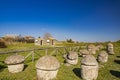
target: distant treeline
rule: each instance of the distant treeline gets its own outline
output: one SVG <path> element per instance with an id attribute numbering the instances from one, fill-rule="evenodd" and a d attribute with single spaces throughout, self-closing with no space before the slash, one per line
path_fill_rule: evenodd
<path id="1" fill-rule="evenodd" d="M 4 40 L 8 42 L 22 42 L 33 43 L 34 41 L 34 37 L 30 36 L 24 36 L 24 37 L 20 35 L 18 36 L 7 36 L 3 37 L 3 41 Z"/>
<path id="2" fill-rule="evenodd" d="M 31 36 L 23 36 L 25 37 L 18 35 L 20 36 L 5 36 L 1 38 L 0 39 L 0 48 L 5 48 L 7 46 L 5 45 L 10 45 L 18 42 L 25 43 L 34 43 L 35 38 Z"/>

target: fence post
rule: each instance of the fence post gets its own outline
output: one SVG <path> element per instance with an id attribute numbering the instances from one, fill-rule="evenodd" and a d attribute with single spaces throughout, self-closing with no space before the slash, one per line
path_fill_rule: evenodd
<path id="1" fill-rule="evenodd" d="M 32 51 L 32 62 L 34 62 L 34 51 Z"/>
<path id="2" fill-rule="evenodd" d="M 58 48 L 56 48 L 56 55 L 58 55 Z"/>
<path id="3" fill-rule="evenodd" d="M 64 53 L 65 55 L 66 52 L 65 47 L 64 49 L 63 47 Z"/>
<path id="4" fill-rule="evenodd" d="M 70 52 L 72 50 L 70 46 Z"/>
<path id="5" fill-rule="evenodd" d="M 45 52 L 47 56 L 47 52 L 48 52 L 46 47 L 46 52 Z"/>

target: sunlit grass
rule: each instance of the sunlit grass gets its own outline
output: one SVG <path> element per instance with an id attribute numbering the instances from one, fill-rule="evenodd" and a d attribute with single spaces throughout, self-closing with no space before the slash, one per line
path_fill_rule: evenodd
<path id="1" fill-rule="evenodd" d="M 30 56 L 27 58 L 26 59 L 24 63 L 25 63 L 25 67 L 24 71 L 17 73 L 13 73 L 15 74 L 9 73 L 9 72 L 7 68 L 7 66 L 4 62 L 5 58 L 13 54 L 15 54 L 15 53 L 5 54 L 0 54 L 0 80 L 37 80 L 36 71 L 35 65 L 37 60 L 42 56 L 46 55 L 45 50 L 35 50 L 35 60 L 36 61 L 32 62 L 32 57 Z M 104 66 L 99 69 L 99 74 L 97 80 L 120 80 L 120 76 L 116 76 L 119 75 L 120 75 L 120 45 L 119 45 L 120 43 L 114 43 L 115 47 L 115 54 L 113 55 L 109 55 L 109 57 L 108 62 L 103 64 L 98 64 Z M 56 53 L 52 54 L 54 56 L 60 61 L 61 65 L 61 66 L 58 72 L 57 77 L 53 80 L 82 80 L 80 76 L 80 60 L 83 58 L 79 56 L 79 60 L 77 65 L 69 66 L 65 66 L 63 55 L 64 53 L 63 49 L 60 49 L 60 53 L 59 51 L 57 55 Z M 9 46 L 9 47 L 5 49 L 7 50 L 12 49 L 20 49 L 29 48 L 34 46 L 34 44 L 25 44 L 23 45 L 19 45 L 19 47 L 15 46 Z M 16 53 L 18 54 L 25 56 L 31 52 L 29 51 L 25 52 Z M 53 51 L 55 49 L 50 49 L 52 50 L 48 50 L 48 55 L 50 55 Z M 94 56 L 97 57 L 97 54 Z M 39 48 L 38 45 L 37 48 Z M 96 52 L 99 53 L 99 52 L 100 51 Z M 20 47 L 22 48 L 19 48 Z"/>

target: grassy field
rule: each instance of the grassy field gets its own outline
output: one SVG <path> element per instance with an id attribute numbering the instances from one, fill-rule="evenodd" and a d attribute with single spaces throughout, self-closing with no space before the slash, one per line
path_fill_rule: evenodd
<path id="1" fill-rule="evenodd" d="M 7 68 L 7 66 L 4 62 L 5 58 L 13 54 L 15 54 L 15 53 L 4 54 L 0 54 L 0 80 L 37 80 L 36 71 L 35 65 L 37 60 L 42 56 L 46 55 L 44 50 L 35 50 L 35 60 L 36 61 L 32 62 L 32 57 L 30 56 L 27 58 L 26 59 L 24 63 L 25 63 L 25 67 L 24 71 L 17 73 L 13 73 L 15 74 L 9 73 L 9 72 Z M 99 74 L 97 80 L 120 80 L 120 43 L 114 43 L 115 48 L 114 51 L 115 49 L 115 54 L 113 55 L 109 55 L 109 58 L 107 63 L 103 64 L 100 64 L 98 65 L 103 67 L 99 68 Z M 80 61 L 82 58 L 83 57 L 79 56 L 79 60 L 77 65 L 67 66 L 65 66 L 63 55 L 64 53 L 63 49 L 60 49 L 60 52 L 57 53 L 55 57 L 60 61 L 61 65 L 61 66 L 57 75 L 56 79 L 53 80 L 82 80 L 81 76 L 80 75 Z M 1 53 L 3 51 L 9 51 L 17 49 L 17 50 L 35 48 L 41 48 L 38 46 L 34 46 L 34 44 L 22 44 L 20 45 L 8 46 L 8 47 L 4 49 L 0 49 Z M 18 54 L 25 56 L 31 52 L 29 51 L 27 52 L 21 52 L 16 54 Z M 53 48 L 49 50 L 48 51 L 48 55 L 52 53 L 54 50 L 54 48 Z M 79 44 L 67 44 L 67 46 L 79 46 Z M 85 44 L 85 43 L 81 45 L 83 46 L 87 44 Z M 96 57 L 97 55 L 98 54 L 94 55 Z M 53 57 L 55 54 L 54 52 Z M 103 44 L 106 45 L 106 43 Z M 96 52 L 99 53 L 99 52 L 100 51 Z M 64 46 L 66 46 L 65 44 Z"/>

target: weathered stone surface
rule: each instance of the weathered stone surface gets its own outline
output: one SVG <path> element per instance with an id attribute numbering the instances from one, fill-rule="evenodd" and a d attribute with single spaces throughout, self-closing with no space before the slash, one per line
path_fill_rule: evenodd
<path id="1" fill-rule="evenodd" d="M 36 64 L 37 72 L 38 80 L 50 80 L 56 77 L 59 67 L 60 67 L 60 63 L 59 62 L 55 57 L 51 56 L 44 56 L 42 57 L 38 60 Z"/>
<path id="2" fill-rule="evenodd" d="M 5 63 L 9 65 L 10 64 L 14 64 L 23 63 L 25 59 L 24 56 L 19 55 L 15 54 L 15 55 L 10 56 L 6 58 Z"/>
<path id="3" fill-rule="evenodd" d="M 24 67 L 24 63 L 20 63 L 22 64 L 12 65 L 8 65 L 8 68 L 9 72 L 13 73 L 17 73 L 23 71 Z"/>
<path id="4" fill-rule="evenodd" d="M 85 55 L 89 55 L 89 51 L 86 49 L 82 49 L 84 50 L 80 50 L 80 55 L 85 56 Z"/>
<path id="5" fill-rule="evenodd" d="M 78 62 L 78 56 L 77 52 L 70 51 L 66 57 L 67 58 L 65 58 L 67 63 L 74 65 L 76 65 Z"/>
<path id="6" fill-rule="evenodd" d="M 78 63 L 78 59 L 70 60 L 71 59 L 66 59 L 66 62 L 70 64 L 75 65 Z"/>
<path id="7" fill-rule="evenodd" d="M 81 75 L 82 79 L 87 80 L 96 80 L 98 75 L 98 64 L 94 56 L 91 55 L 87 55 L 84 57 L 83 58 L 81 61 Z"/>
<path id="8" fill-rule="evenodd" d="M 60 67 L 60 63 L 59 62 L 55 57 L 51 56 L 44 56 L 42 57 L 37 61 L 36 68 L 43 70 L 56 70 Z"/>
<path id="9" fill-rule="evenodd" d="M 96 46 L 96 50 L 100 50 L 104 48 L 104 46 L 100 44 Z"/>
<path id="10" fill-rule="evenodd" d="M 109 49 L 110 47 L 113 48 L 113 44 L 112 43 L 108 43 L 107 47 L 108 45 Z"/>
<path id="11" fill-rule="evenodd" d="M 107 48 L 108 53 L 110 54 L 114 54 L 114 48 L 112 43 L 108 43 Z"/>
<path id="12" fill-rule="evenodd" d="M 88 66 L 90 67 L 83 65 L 81 65 L 81 75 L 82 79 L 87 80 L 96 80 L 98 75 L 98 66 Z"/>
<path id="13" fill-rule="evenodd" d="M 8 66 L 8 68 L 9 72 L 14 73 L 21 72 L 24 68 L 24 60 L 25 60 L 24 56 L 18 55 L 15 54 L 15 55 L 10 56 L 6 58 L 5 62 Z"/>
<path id="14" fill-rule="evenodd" d="M 108 61 L 108 53 L 107 55 L 106 51 L 101 51 L 98 56 L 98 61 L 102 63 L 104 63 Z"/>
<path id="15" fill-rule="evenodd" d="M 37 74 L 38 80 L 50 80 L 55 78 L 58 72 L 58 70 L 53 71 L 49 71 L 41 70 L 37 69 Z"/>
<path id="16" fill-rule="evenodd" d="M 78 58 L 78 54 L 76 52 L 70 51 L 68 54 L 68 58 L 71 60 L 77 59 Z"/>
<path id="17" fill-rule="evenodd" d="M 91 44 L 87 46 L 87 50 L 88 50 L 90 54 L 96 54 L 96 49 L 95 45 Z"/>
<path id="18" fill-rule="evenodd" d="M 86 55 L 86 56 L 82 58 L 81 63 L 83 65 L 91 66 L 98 65 L 98 63 L 93 55 Z"/>

